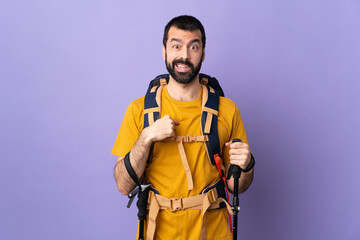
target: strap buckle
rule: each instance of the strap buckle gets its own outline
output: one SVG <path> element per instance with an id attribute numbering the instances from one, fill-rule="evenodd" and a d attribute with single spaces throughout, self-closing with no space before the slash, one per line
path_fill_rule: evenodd
<path id="1" fill-rule="evenodd" d="M 211 203 L 217 202 L 215 201 L 218 199 L 218 195 L 216 189 L 217 188 L 214 188 L 210 190 L 207 194 L 208 198 L 210 202 Z"/>
<path id="2" fill-rule="evenodd" d="M 183 210 L 183 198 L 171 198 L 170 201 L 170 210 L 171 212 L 175 212 L 179 210 Z"/>
<path id="3" fill-rule="evenodd" d="M 188 135 L 183 137 L 183 142 L 189 143 L 197 141 L 196 140 L 196 136 L 192 136 Z"/>
<path id="4" fill-rule="evenodd" d="M 160 81 L 160 85 L 166 85 L 167 84 L 167 80 L 165 78 L 161 78 Z"/>
<path id="5" fill-rule="evenodd" d="M 206 85 L 208 84 L 208 78 L 204 77 L 201 79 L 201 84 Z"/>

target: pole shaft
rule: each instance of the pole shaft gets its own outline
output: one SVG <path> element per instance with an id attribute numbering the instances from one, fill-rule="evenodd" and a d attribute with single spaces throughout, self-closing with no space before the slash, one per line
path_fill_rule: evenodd
<path id="1" fill-rule="evenodd" d="M 238 182 L 239 179 L 234 178 L 234 192 L 233 197 L 234 195 L 233 202 L 233 208 L 234 212 L 233 219 L 233 240 L 237 240 L 237 235 L 238 215 L 239 197 L 238 199 L 239 190 L 238 192 L 239 187 Z"/>

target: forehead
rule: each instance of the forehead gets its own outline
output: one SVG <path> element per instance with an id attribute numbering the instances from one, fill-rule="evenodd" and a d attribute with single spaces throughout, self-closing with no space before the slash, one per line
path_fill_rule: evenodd
<path id="1" fill-rule="evenodd" d="M 195 40 L 199 40 L 199 41 L 202 45 L 201 40 L 201 31 L 199 30 L 191 31 L 183 30 L 173 26 L 173 27 L 170 28 L 168 34 L 168 38 L 167 43 L 168 43 L 175 39 L 179 40 L 185 43 L 188 42 Z"/>

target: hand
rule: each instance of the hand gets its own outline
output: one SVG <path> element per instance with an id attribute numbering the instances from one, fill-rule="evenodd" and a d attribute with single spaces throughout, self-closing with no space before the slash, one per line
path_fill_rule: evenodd
<path id="1" fill-rule="evenodd" d="M 152 142 L 168 140 L 174 140 L 176 136 L 175 133 L 175 126 L 180 124 L 180 122 L 171 118 L 168 114 L 162 118 L 157 120 L 153 124 L 146 128 L 146 132 L 148 139 Z"/>
<path id="2" fill-rule="evenodd" d="M 225 145 L 229 147 L 230 147 L 229 153 L 230 155 L 230 164 L 238 165 L 240 168 L 245 169 L 248 167 L 251 162 L 251 158 L 249 145 L 246 143 L 241 142 L 237 142 L 231 143 L 233 142 L 227 142 Z"/>

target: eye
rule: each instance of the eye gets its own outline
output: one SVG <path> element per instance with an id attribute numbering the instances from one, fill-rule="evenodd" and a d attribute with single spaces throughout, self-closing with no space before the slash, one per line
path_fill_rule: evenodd
<path id="1" fill-rule="evenodd" d="M 180 46 L 178 45 L 173 45 L 172 48 L 175 49 L 180 49 Z"/>
<path id="2" fill-rule="evenodd" d="M 198 46 L 196 45 L 191 45 L 190 48 L 192 50 L 197 50 L 198 48 Z"/>

